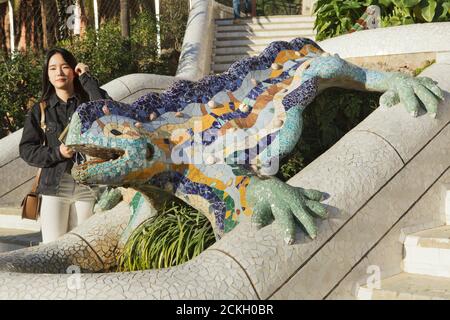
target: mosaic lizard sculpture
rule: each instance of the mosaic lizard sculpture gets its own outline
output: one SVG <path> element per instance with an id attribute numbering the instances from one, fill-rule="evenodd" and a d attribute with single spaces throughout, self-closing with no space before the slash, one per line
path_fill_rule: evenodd
<path id="1" fill-rule="evenodd" d="M 298 38 L 288 42 L 273 42 L 258 57 L 249 57 L 235 63 L 224 73 L 205 77 L 197 82 L 182 80 L 176 82 L 168 89 L 160 94 L 152 93 L 146 94 L 130 105 L 109 100 L 95 101 L 81 105 L 72 118 L 66 144 L 94 158 L 75 167 L 71 174 L 82 183 L 132 187 L 155 200 L 167 193 L 174 195 L 205 214 L 210 220 L 218 237 L 230 231 L 241 221 L 248 218 L 259 226 L 265 226 L 274 218 L 282 225 L 286 244 L 294 243 L 297 219 L 312 239 L 318 234 L 313 217 L 327 218 L 327 208 L 321 203 L 323 192 L 290 186 L 274 177 L 279 159 L 289 154 L 296 144 L 302 132 L 302 112 L 324 88 L 334 86 L 384 92 L 380 100 L 380 105 L 391 106 L 401 102 L 414 117 L 418 115 L 421 103 L 432 117 L 436 116 L 439 99 L 443 99 L 442 93 L 433 80 L 423 77 L 415 78 L 399 73 L 389 73 L 363 69 L 347 62 L 338 56 L 325 53 L 313 40 Z"/>

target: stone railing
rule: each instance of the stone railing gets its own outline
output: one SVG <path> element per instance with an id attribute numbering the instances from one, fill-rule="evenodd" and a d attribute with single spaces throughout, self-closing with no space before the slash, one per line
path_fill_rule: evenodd
<path id="1" fill-rule="evenodd" d="M 193 0 L 193 2 L 189 16 L 178 67 L 176 77 L 191 80 L 197 80 L 210 73 L 212 57 L 212 50 L 215 31 L 215 25 L 214 20 L 220 18 L 230 18 L 233 16 L 232 9 L 214 1 L 202 0 Z"/>

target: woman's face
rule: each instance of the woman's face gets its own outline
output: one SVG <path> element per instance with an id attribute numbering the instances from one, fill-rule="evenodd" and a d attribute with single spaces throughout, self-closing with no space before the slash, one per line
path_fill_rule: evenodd
<path id="1" fill-rule="evenodd" d="M 56 53 L 49 59 L 48 68 L 48 75 L 50 83 L 56 88 L 54 89 L 66 90 L 73 91 L 74 87 L 73 83 L 75 76 L 74 70 L 70 66 L 64 59 L 60 53 Z"/>

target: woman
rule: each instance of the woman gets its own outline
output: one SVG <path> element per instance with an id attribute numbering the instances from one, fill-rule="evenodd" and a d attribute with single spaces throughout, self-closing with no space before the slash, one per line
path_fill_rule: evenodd
<path id="1" fill-rule="evenodd" d="M 86 186 L 77 184 L 70 174 L 74 161 L 79 161 L 82 155 L 76 153 L 61 142 L 58 138 L 69 123 L 72 115 L 79 104 L 89 101 L 109 98 L 108 94 L 103 90 L 99 88 L 98 84 L 89 74 L 88 66 L 82 63 L 78 63 L 73 55 L 67 50 L 60 48 L 54 48 L 47 53 L 44 65 L 42 79 L 42 97 L 41 101 L 45 102 L 45 133 L 40 126 L 41 113 L 39 103 L 35 104 L 27 115 L 19 148 L 21 158 L 32 166 L 43 168 L 38 187 L 38 192 L 42 195 L 41 206 L 41 223 L 43 244 L 54 240 L 83 222 L 91 216 L 96 199 L 96 192 Z"/>

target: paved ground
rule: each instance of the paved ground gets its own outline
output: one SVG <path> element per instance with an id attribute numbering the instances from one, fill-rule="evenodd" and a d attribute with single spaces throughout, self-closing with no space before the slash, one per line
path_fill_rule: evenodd
<path id="1" fill-rule="evenodd" d="M 19 249 L 26 247 L 37 245 L 42 241 L 41 233 L 27 230 L 9 229 L 0 228 L 0 252 L 4 252 Z"/>

